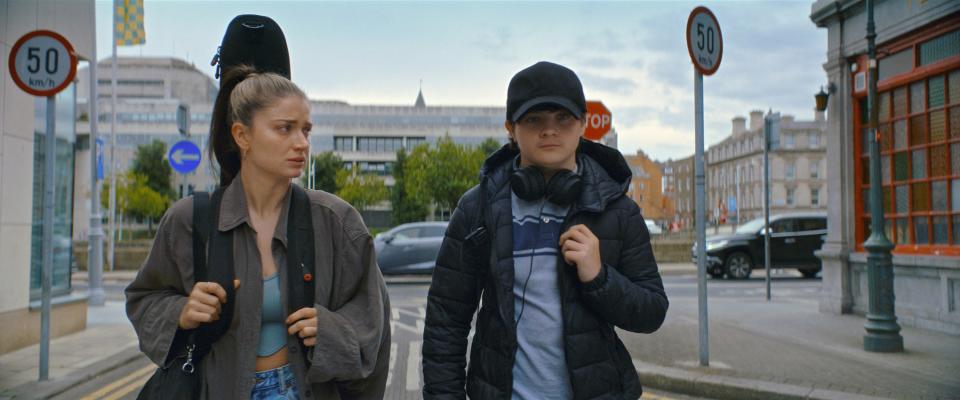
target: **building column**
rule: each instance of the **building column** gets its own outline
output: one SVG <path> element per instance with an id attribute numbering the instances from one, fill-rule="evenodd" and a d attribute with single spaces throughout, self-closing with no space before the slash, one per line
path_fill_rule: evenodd
<path id="1" fill-rule="evenodd" d="M 855 231 L 856 215 L 854 201 L 854 166 L 852 121 L 853 101 L 848 90 L 851 86 L 849 66 L 836 43 L 830 43 L 828 54 L 828 61 L 824 66 L 828 79 L 828 84 L 832 82 L 836 87 L 836 92 L 829 97 L 826 137 L 826 167 L 827 178 L 826 187 L 828 219 L 828 233 L 824 244 L 817 254 L 822 260 L 822 284 L 819 310 L 824 313 L 841 314 L 852 312 L 851 272 L 848 257 L 855 245 Z"/>

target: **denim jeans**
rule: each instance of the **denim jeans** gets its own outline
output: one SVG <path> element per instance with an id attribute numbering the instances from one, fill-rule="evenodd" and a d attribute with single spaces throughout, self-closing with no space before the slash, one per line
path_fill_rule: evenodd
<path id="1" fill-rule="evenodd" d="M 274 369 L 255 373 L 255 383 L 250 396 L 251 400 L 299 400 L 299 393 L 295 378 L 288 364 Z"/>

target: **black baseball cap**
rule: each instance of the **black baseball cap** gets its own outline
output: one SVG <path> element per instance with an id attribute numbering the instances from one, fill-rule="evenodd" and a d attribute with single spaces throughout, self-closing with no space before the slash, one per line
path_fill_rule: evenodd
<path id="1" fill-rule="evenodd" d="M 581 82 L 575 73 L 568 68 L 551 62 L 541 61 L 518 72 L 511 80 L 508 87 L 506 115 L 507 120 L 514 122 L 518 121 L 524 114 L 536 107 L 547 104 L 559 106 L 569 111 L 579 120 L 586 111 L 586 103 Z"/>

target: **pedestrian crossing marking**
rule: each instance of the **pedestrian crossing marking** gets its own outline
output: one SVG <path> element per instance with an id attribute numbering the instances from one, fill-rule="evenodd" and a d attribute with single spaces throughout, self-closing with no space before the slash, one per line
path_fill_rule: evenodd
<path id="1" fill-rule="evenodd" d="M 392 382 L 394 366 L 396 364 L 397 350 L 397 345 L 391 345 L 389 363 L 388 371 L 387 386 L 391 386 Z"/>
<path id="2" fill-rule="evenodd" d="M 421 351 L 421 341 L 411 341 L 409 344 L 409 350 L 407 359 L 406 378 L 406 391 L 415 391 L 420 390 L 420 365 L 419 358 Z"/>

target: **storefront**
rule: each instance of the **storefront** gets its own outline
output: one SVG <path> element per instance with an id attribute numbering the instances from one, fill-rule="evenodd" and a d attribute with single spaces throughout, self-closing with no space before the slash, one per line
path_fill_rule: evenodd
<path id="1" fill-rule="evenodd" d="M 960 335 L 960 157 L 960 1 L 929 1 L 923 2 L 875 1 L 878 65 L 878 103 L 881 175 L 886 237 L 895 245 L 893 252 L 896 313 L 900 323 Z M 829 210 L 830 231 L 821 254 L 824 266 L 821 312 L 865 314 L 867 306 L 866 252 L 862 246 L 871 233 L 869 191 L 872 184 L 869 174 L 867 95 L 866 17 L 864 1 L 816 1 L 810 18 L 819 26 L 828 29 L 828 59 L 825 68 L 832 93 L 828 110 L 828 170 L 840 172 L 829 176 L 829 204 L 838 205 Z"/>

